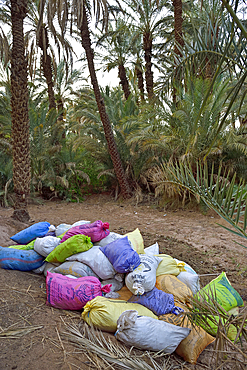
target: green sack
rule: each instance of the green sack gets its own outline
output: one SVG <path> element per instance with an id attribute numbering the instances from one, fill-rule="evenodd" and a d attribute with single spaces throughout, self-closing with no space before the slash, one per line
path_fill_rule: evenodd
<path id="1" fill-rule="evenodd" d="M 8 248 L 11 248 L 21 250 L 33 250 L 34 248 L 34 244 L 36 239 L 33 240 L 27 244 L 25 245 L 17 245 L 11 246 Z"/>
<path id="2" fill-rule="evenodd" d="M 202 298 L 206 300 L 209 304 L 211 300 L 215 300 L 227 311 L 235 307 L 240 307 L 244 305 L 243 301 L 241 297 L 237 291 L 232 287 L 229 281 L 226 276 L 225 272 L 222 272 L 218 277 L 214 279 L 208 284 L 198 292 L 196 293 L 195 298 L 199 300 Z"/>
<path id="3" fill-rule="evenodd" d="M 209 315 L 207 318 L 207 324 L 206 324 L 202 322 L 197 322 L 198 325 L 202 327 L 205 331 L 213 336 L 216 336 L 218 328 L 218 326 L 215 322 L 219 323 L 219 317 L 214 317 L 213 321 L 211 320 Z M 231 323 L 227 329 L 227 333 L 226 334 L 229 339 L 233 341 L 234 341 L 237 335 L 237 328 L 233 325 Z M 224 325 L 226 321 L 224 318 L 221 318 L 222 324 Z"/>
<path id="4" fill-rule="evenodd" d="M 67 257 L 71 256 L 71 255 L 89 250 L 93 245 L 91 241 L 91 238 L 82 234 L 78 234 L 69 238 L 65 241 L 61 243 L 46 257 L 45 261 L 50 262 L 59 262 L 61 263 L 65 261 Z"/>

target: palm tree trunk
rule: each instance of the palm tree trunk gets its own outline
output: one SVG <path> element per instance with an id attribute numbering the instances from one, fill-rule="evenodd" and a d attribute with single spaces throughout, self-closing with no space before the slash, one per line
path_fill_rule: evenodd
<path id="1" fill-rule="evenodd" d="M 91 43 L 88 25 L 88 18 L 84 2 L 83 5 L 83 20 L 82 25 L 80 30 L 81 36 L 82 45 L 85 50 L 91 79 L 95 96 L 101 119 L 103 126 L 108 148 L 109 153 L 111 157 L 116 175 L 118 181 L 124 198 L 129 198 L 131 195 L 131 190 L 125 174 L 124 170 L 114 137 L 112 127 L 108 116 L 106 112 L 104 101 L 100 91 L 95 70 L 93 58 L 94 58 L 94 54 L 91 47 Z"/>
<path id="2" fill-rule="evenodd" d="M 125 98 L 127 100 L 130 94 L 130 92 L 128 80 L 126 75 L 126 71 L 124 65 L 122 64 L 121 63 L 118 67 L 118 76 L 120 79 L 120 83 L 124 92 Z"/>
<path id="3" fill-rule="evenodd" d="M 30 191 L 30 181 L 31 177 L 30 172 L 30 158 L 29 135 L 28 97 L 27 76 L 27 61 L 25 57 L 23 26 L 23 21 L 27 13 L 27 6 L 28 0 L 11 0 L 11 12 L 12 30 L 13 42 L 11 58 L 11 103 L 13 156 L 13 178 L 15 197 L 14 212 L 12 217 L 23 222 L 27 222 L 30 218 L 27 208 L 27 197 Z"/>
<path id="4" fill-rule="evenodd" d="M 138 88 L 140 92 L 141 102 L 144 102 L 144 81 L 143 77 L 142 68 L 139 62 L 137 60 L 135 67 L 135 71 L 137 78 L 138 84 Z"/>
<path id="5" fill-rule="evenodd" d="M 143 38 L 143 46 L 146 64 L 145 65 L 146 70 L 145 71 L 146 87 L 148 95 L 148 99 L 150 103 L 152 102 L 154 97 L 153 86 L 154 85 L 153 80 L 153 73 L 151 69 L 152 65 L 151 59 L 152 57 L 152 39 L 150 33 L 144 33 Z"/>
<path id="6" fill-rule="evenodd" d="M 49 44 L 48 34 L 47 29 L 43 25 L 40 30 L 37 44 L 42 51 L 41 64 L 48 88 L 49 110 L 53 108 L 56 109 L 56 104 L 55 100 L 53 79 L 52 66 L 52 61 L 50 55 L 48 55 L 47 51 Z"/>
<path id="7" fill-rule="evenodd" d="M 177 59 L 182 56 L 181 49 L 184 45 L 184 41 L 182 31 L 183 18 L 182 17 L 182 0 L 173 0 L 174 12 L 174 23 L 175 43 L 174 51 L 175 55 L 175 67 L 178 63 Z M 175 71 L 175 75 L 174 79 L 175 81 L 173 91 L 173 101 L 176 106 L 177 96 L 177 92 L 176 85 L 177 85 L 182 82 L 181 81 L 181 76 L 178 75 L 177 71 Z"/>

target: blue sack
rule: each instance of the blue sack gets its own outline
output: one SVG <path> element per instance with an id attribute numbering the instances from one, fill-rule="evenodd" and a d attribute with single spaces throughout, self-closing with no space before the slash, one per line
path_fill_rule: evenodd
<path id="1" fill-rule="evenodd" d="M 0 267 L 4 269 L 16 270 L 25 271 L 30 271 L 34 269 L 39 268 L 44 262 L 44 257 L 37 253 L 36 251 L 32 250 L 22 250 L 4 247 L 0 247 Z"/>
<path id="2" fill-rule="evenodd" d="M 23 230 L 13 236 L 9 238 L 17 243 L 24 245 L 37 238 L 37 237 L 41 237 L 45 236 L 48 232 L 49 231 L 50 223 L 48 222 L 38 222 Z"/>
<path id="3" fill-rule="evenodd" d="M 125 273 L 130 272 L 140 265 L 140 258 L 138 254 L 131 246 L 127 236 L 116 240 L 110 243 L 103 247 L 100 247 L 100 249 L 105 255 L 108 258 L 116 272 L 121 273 Z"/>
<path id="4" fill-rule="evenodd" d="M 172 313 L 175 307 L 174 298 L 175 297 L 171 294 L 165 293 L 164 291 L 160 290 L 155 287 L 151 291 L 147 292 L 142 295 L 138 295 L 136 296 L 134 295 L 127 301 L 133 303 L 138 303 L 144 306 L 149 309 L 158 316 L 163 314 Z"/>

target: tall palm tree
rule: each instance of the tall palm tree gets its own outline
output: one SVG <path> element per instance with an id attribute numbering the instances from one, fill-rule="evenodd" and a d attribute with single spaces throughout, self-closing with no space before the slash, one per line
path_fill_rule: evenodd
<path id="1" fill-rule="evenodd" d="M 104 130 L 105 135 L 107 142 L 108 148 L 117 178 L 124 198 L 127 198 L 131 196 L 131 189 L 126 177 L 124 169 L 115 140 L 110 120 L 107 114 L 103 98 L 101 94 L 96 74 L 94 62 L 94 53 L 92 49 L 89 27 L 89 18 L 90 14 L 89 11 L 90 7 L 88 3 L 77 0 L 72 0 L 71 2 L 64 0 L 58 4 L 52 0 L 47 0 L 51 10 L 57 7 L 58 11 L 57 13 L 59 22 L 63 33 L 65 33 L 68 19 L 68 9 L 71 9 L 71 22 L 75 22 L 80 33 L 82 45 L 85 51 L 90 75 L 97 104 Z M 106 3 L 98 1 L 96 5 L 94 2 L 94 9 L 97 9 L 96 19 L 98 19 L 100 9 L 103 10 L 103 16 L 106 21 L 107 17 L 107 13 Z M 54 12 L 49 14 L 50 17 L 55 16 Z M 44 10 L 41 6 L 41 12 Z"/>
<path id="2" fill-rule="evenodd" d="M 23 221 L 28 221 L 30 218 L 27 207 L 27 199 L 30 189 L 30 160 L 29 137 L 28 95 L 27 78 L 27 62 L 25 56 L 23 21 L 26 16 L 28 7 L 28 0 L 11 0 L 11 11 L 12 33 L 13 41 L 11 57 L 11 85 L 12 131 L 13 153 L 13 178 L 15 198 L 13 218 Z"/>

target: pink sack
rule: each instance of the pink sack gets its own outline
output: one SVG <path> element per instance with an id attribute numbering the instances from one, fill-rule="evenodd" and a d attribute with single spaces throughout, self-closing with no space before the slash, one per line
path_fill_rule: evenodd
<path id="1" fill-rule="evenodd" d="M 47 271 L 46 282 L 46 289 L 47 299 L 46 304 L 60 309 L 77 310 L 82 310 L 86 303 L 91 300 L 97 296 L 102 296 L 103 292 L 108 293 L 110 292 L 111 284 L 108 284 L 102 287 L 100 281 L 96 277 L 90 276 L 83 277 L 75 279 L 60 274 Z"/>
<path id="2" fill-rule="evenodd" d="M 62 242 L 74 235 L 78 234 L 82 234 L 90 237 L 92 242 L 93 243 L 99 241 L 109 235 L 110 231 L 108 230 L 109 228 L 109 224 L 108 222 L 104 223 L 100 220 L 98 220 L 90 224 L 84 224 L 73 227 L 68 230 L 63 237 L 61 241 Z"/>

